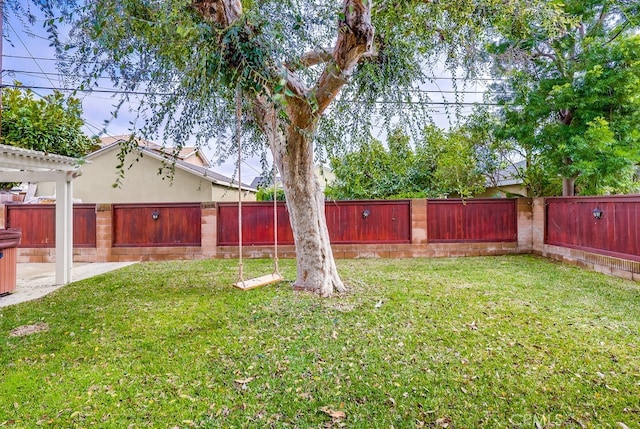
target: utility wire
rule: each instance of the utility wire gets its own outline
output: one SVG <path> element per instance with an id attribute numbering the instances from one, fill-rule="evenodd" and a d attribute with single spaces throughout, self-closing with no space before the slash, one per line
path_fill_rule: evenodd
<path id="1" fill-rule="evenodd" d="M 33 60 L 33 61 L 43 74 L 45 73 L 44 71 L 38 62 L 33 56 L 29 49 L 22 39 L 19 34 L 13 27 L 10 21 L 7 21 L 8 25 L 10 29 L 14 32 L 17 38 L 23 46 L 26 51 Z M 47 76 L 47 80 L 51 83 L 51 85 L 55 87 L 55 85 Z M 1 79 L 0 82 L 1 84 Z"/>
<path id="2" fill-rule="evenodd" d="M 95 93 L 127 94 L 128 95 L 165 95 L 163 96 L 176 95 L 171 93 L 155 93 L 139 91 L 132 91 L 112 89 L 100 88 L 94 88 L 86 89 L 78 88 L 56 87 L 55 86 L 51 87 L 34 85 L 25 85 L 5 84 L 4 87 L 15 88 L 31 89 L 50 90 L 57 90 L 63 92 L 72 92 Z"/>
<path id="3" fill-rule="evenodd" d="M 410 89 L 409 92 L 422 93 L 432 93 L 455 94 L 485 94 L 485 91 L 481 91 L 463 90 L 459 91 L 451 90 L 443 90 L 437 89 L 431 90 L 421 89 L 415 88 L 417 89 Z M 6 73 L 10 75 L 15 74 L 23 74 L 36 77 L 45 76 L 60 76 L 60 73 L 44 72 L 10 69 L 4 69 L 2 73 Z M 110 76 L 98 76 L 97 79 L 110 79 Z M 74 75 L 74 77 L 81 77 L 83 76 Z"/>
<path id="4" fill-rule="evenodd" d="M 177 95 L 174 93 L 163 93 L 139 91 L 133 91 L 113 89 L 99 88 L 82 89 L 82 88 L 51 87 L 34 85 L 24 85 L 6 84 L 2 87 L 45 90 L 57 90 L 63 92 L 101 93 L 133 95 L 157 95 L 168 96 Z M 416 101 L 375 101 L 376 104 L 397 104 L 418 105 L 451 106 L 474 106 L 478 105 L 487 106 L 495 106 L 500 105 L 499 103 L 477 102 L 456 102 Z M 354 103 L 362 103 L 357 101 L 353 100 Z"/>
<path id="5" fill-rule="evenodd" d="M 425 79 L 430 80 L 458 80 L 474 82 L 475 81 L 498 81 L 509 80 L 504 78 L 495 78 L 485 77 L 471 78 L 448 76 L 426 76 Z M 60 61 L 56 58 L 40 57 L 6 54 L 2 54 L 3 58 L 26 59 L 30 60 L 53 61 Z M 99 63 L 99 61 L 92 61 L 89 63 Z"/>

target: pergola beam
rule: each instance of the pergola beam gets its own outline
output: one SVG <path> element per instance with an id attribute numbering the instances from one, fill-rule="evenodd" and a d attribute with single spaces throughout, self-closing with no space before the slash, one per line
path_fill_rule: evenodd
<path id="1" fill-rule="evenodd" d="M 79 172 L 61 171 L 2 171 L 0 166 L 0 182 L 55 182 L 61 178 L 68 178 L 71 180 L 79 175 Z"/>

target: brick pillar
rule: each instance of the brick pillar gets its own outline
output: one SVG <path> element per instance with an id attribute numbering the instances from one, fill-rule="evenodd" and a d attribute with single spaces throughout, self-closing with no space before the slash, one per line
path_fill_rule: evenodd
<path id="1" fill-rule="evenodd" d="M 0 229 L 5 229 L 5 220 L 6 208 L 4 204 L 0 204 Z"/>
<path id="2" fill-rule="evenodd" d="M 411 211 L 412 245 L 423 244 L 427 244 L 428 240 L 427 233 L 427 199 L 413 199 L 411 202 Z"/>
<path id="3" fill-rule="evenodd" d="M 532 225 L 532 233 L 533 253 L 541 255 L 544 249 L 545 226 L 546 218 L 545 220 L 546 212 L 545 199 L 540 197 L 532 199 L 533 218 Z"/>
<path id="4" fill-rule="evenodd" d="M 211 203 L 207 202 L 202 204 L 201 219 L 201 251 L 203 258 L 214 258 L 217 254 L 217 204 L 212 202 Z"/>
<path id="5" fill-rule="evenodd" d="M 96 262 L 117 262 L 112 255 L 112 247 L 113 241 L 112 237 L 113 231 L 113 227 L 112 204 L 96 204 Z"/>
<path id="6" fill-rule="evenodd" d="M 533 203 L 531 198 L 517 198 L 517 211 L 518 251 L 521 253 L 531 253 L 533 249 Z"/>

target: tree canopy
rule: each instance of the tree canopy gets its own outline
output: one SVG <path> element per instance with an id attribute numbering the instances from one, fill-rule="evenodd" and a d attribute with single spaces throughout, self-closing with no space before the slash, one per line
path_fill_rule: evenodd
<path id="1" fill-rule="evenodd" d="M 477 67 L 475 62 L 486 39 L 486 28 L 501 15 L 526 20 L 540 7 L 533 2 L 484 0 L 480 1 L 430 2 L 425 0 L 364 2 L 270 0 L 242 2 L 240 18 L 227 26 L 203 19 L 200 5 L 235 2 L 178 0 L 151 2 L 139 0 L 59 1 L 36 2 L 48 16 L 48 29 L 60 50 L 61 66 L 68 76 L 90 76 L 85 81 L 78 78 L 77 85 L 89 90 L 97 76 L 110 76 L 116 86 L 126 92 L 143 92 L 145 100 L 135 126 L 140 133 L 163 134 L 163 139 L 180 145 L 193 138 L 202 144 L 218 143 L 229 152 L 235 152 L 229 125 L 233 120 L 235 87 L 239 84 L 255 93 L 266 94 L 272 102 L 292 102 L 286 99 L 312 86 L 324 74 L 346 80 L 329 110 L 320 92 L 309 94 L 308 101 L 324 119 L 318 124 L 316 143 L 338 151 L 348 140 L 355 143 L 368 134 L 373 121 L 392 130 L 395 126 L 392 119 L 402 115 L 402 126 L 421 130 L 428 121 L 430 96 L 420 88 L 433 80 L 434 68 L 443 66 L 457 75 L 474 78 Z M 335 44 L 336 32 L 347 20 L 341 3 L 369 10 L 372 31 L 369 49 L 353 69 L 340 76 L 340 69 L 328 74 L 325 66 Z M 253 121 L 245 121 L 245 138 L 264 148 L 264 138 Z M 72 27 L 71 37 L 66 40 L 58 29 Z M 8 4 L 19 5 L 18 0 L 8 0 Z"/>
<path id="2" fill-rule="evenodd" d="M 551 176 L 560 176 L 565 179 L 565 194 L 573 194 L 575 186 L 580 194 L 592 194 L 629 191 L 640 159 L 640 71 L 640 37 L 637 33 L 640 23 L 633 19 L 640 14 L 640 3 L 633 1 L 595 1 L 572 0 L 554 5 L 558 14 L 564 18 L 550 28 L 537 20 L 503 31 L 492 47 L 497 74 L 505 80 L 495 87 L 497 100 L 502 104 L 498 135 L 510 142 L 523 153 L 534 175 L 536 167 Z"/>
<path id="3" fill-rule="evenodd" d="M 4 144 L 56 154 L 74 157 L 82 157 L 92 150 L 96 142 L 84 134 L 82 130 L 84 123 L 81 117 L 82 113 L 81 103 L 77 98 L 65 96 L 58 91 L 38 99 L 31 90 L 19 88 L 4 88 L 2 94 L 2 131 L 0 141 Z"/>
<path id="4" fill-rule="evenodd" d="M 386 144 L 372 138 L 371 142 L 364 142 L 355 150 L 341 157 L 332 158 L 331 165 L 337 179 L 327 188 L 327 197 L 335 199 L 369 199 L 471 197 L 485 190 L 486 175 L 493 166 L 486 157 L 487 153 L 483 140 L 469 127 L 462 125 L 446 131 L 430 124 L 423 130 L 420 138 L 412 147 L 408 136 L 399 129 L 394 130 L 388 137 Z"/>

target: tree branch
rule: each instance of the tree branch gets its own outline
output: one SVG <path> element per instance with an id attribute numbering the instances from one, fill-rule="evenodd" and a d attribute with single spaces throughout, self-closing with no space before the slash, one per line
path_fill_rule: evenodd
<path id="1" fill-rule="evenodd" d="M 309 67 L 323 63 L 327 63 L 333 58 L 333 54 L 331 48 L 317 48 L 313 50 L 308 52 L 307 52 L 300 57 L 297 61 L 293 63 L 289 63 L 285 64 L 286 68 L 292 71 L 295 71 L 305 67 Z"/>
<path id="2" fill-rule="evenodd" d="M 242 14 L 242 5 L 240 0 L 192 0 L 192 6 L 202 15 L 205 20 L 219 24 L 222 28 L 229 26 L 239 18 Z"/>
<path id="3" fill-rule="evenodd" d="M 556 57 L 554 54 L 548 53 L 543 52 L 536 49 L 533 53 L 532 57 L 535 58 L 545 57 L 548 58 L 554 62 L 556 62 Z"/>
<path id="4" fill-rule="evenodd" d="M 363 55 L 371 54 L 374 36 L 374 28 L 371 22 L 371 16 L 372 0 L 343 0 L 342 12 L 338 28 L 337 41 L 333 51 L 332 58 L 327 64 L 315 87 L 316 103 L 314 113 L 317 117 L 324 111 L 346 83 Z"/>

